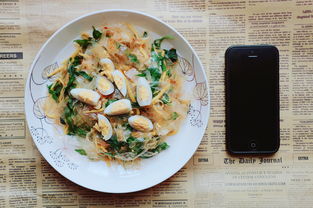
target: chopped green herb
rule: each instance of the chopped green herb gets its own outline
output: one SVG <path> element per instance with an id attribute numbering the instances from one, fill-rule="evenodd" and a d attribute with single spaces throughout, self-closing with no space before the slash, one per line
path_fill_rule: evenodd
<path id="1" fill-rule="evenodd" d="M 91 38 L 87 38 L 89 39 L 81 39 L 75 40 L 73 41 L 80 45 L 83 49 L 86 49 L 90 44 L 91 46 Z"/>
<path id="2" fill-rule="evenodd" d="M 67 96 L 71 90 L 76 87 L 76 84 L 74 83 L 75 79 L 75 75 L 71 75 L 70 73 L 69 80 L 66 87 L 65 86 L 65 90 L 64 92 Z"/>
<path id="3" fill-rule="evenodd" d="M 147 159 L 153 157 L 153 154 L 149 155 L 151 154 L 148 154 L 152 152 L 148 151 L 139 157 L 142 159 Z"/>
<path id="4" fill-rule="evenodd" d="M 67 70 L 69 74 L 69 80 L 65 88 L 65 92 L 63 92 L 67 95 L 69 94 L 70 90 L 76 87 L 75 81 L 77 73 L 76 72 L 76 67 L 81 64 L 82 57 L 80 56 L 76 56 L 73 61 L 70 58 L 69 62 L 69 66 Z"/>
<path id="5" fill-rule="evenodd" d="M 122 126 L 126 127 L 126 130 L 132 131 L 133 129 L 130 125 L 129 123 L 126 123 Z"/>
<path id="6" fill-rule="evenodd" d="M 73 75 L 77 74 L 76 73 L 76 66 L 78 66 L 71 63 L 69 63 L 69 66 L 67 70 L 70 76 Z"/>
<path id="7" fill-rule="evenodd" d="M 77 75 L 79 75 L 83 77 L 89 81 L 92 81 L 93 78 L 84 71 L 77 71 Z"/>
<path id="8" fill-rule="evenodd" d="M 121 145 L 118 141 L 117 138 L 117 137 L 118 136 L 114 135 L 108 140 L 107 141 L 110 145 L 110 147 L 114 150 L 118 151 L 120 149 Z"/>
<path id="9" fill-rule="evenodd" d="M 165 92 L 161 99 L 161 101 L 165 104 L 167 104 L 171 102 L 170 99 L 169 95 L 166 93 Z"/>
<path id="10" fill-rule="evenodd" d="M 150 68 L 145 69 L 150 72 L 152 80 L 154 81 L 158 81 L 160 79 L 161 75 L 161 73 L 159 69 L 157 68 L 150 67 Z"/>
<path id="11" fill-rule="evenodd" d="M 147 151 L 146 153 L 139 157 L 145 159 L 150 158 L 156 154 L 154 153 L 160 153 L 160 152 L 165 150 L 169 148 L 169 146 L 166 142 L 162 142 L 164 143 L 161 143 L 154 149 Z"/>
<path id="12" fill-rule="evenodd" d="M 149 35 L 148 34 L 146 31 L 144 31 L 142 36 L 145 38 Z"/>
<path id="13" fill-rule="evenodd" d="M 151 56 L 153 61 L 157 63 L 158 67 L 163 71 L 165 71 L 166 70 L 165 57 L 162 56 L 162 53 L 151 52 Z"/>
<path id="14" fill-rule="evenodd" d="M 146 75 L 144 72 L 142 73 L 135 75 L 141 77 L 146 77 Z"/>
<path id="15" fill-rule="evenodd" d="M 158 94 L 159 90 L 158 89 L 159 82 L 151 82 L 150 85 L 153 96 L 153 97 Z"/>
<path id="16" fill-rule="evenodd" d="M 83 59 L 83 56 L 75 56 L 74 59 L 71 64 L 75 67 L 81 64 Z"/>
<path id="17" fill-rule="evenodd" d="M 136 154 L 137 155 L 141 153 L 143 151 L 144 139 L 132 137 L 132 136 L 127 139 L 127 142 L 129 145 L 130 150 Z"/>
<path id="18" fill-rule="evenodd" d="M 176 120 L 179 116 L 180 115 L 176 112 L 173 112 L 171 116 L 172 121 L 173 120 Z"/>
<path id="19" fill-rule="evenodd" d="M 126 142 L 127 140 L 127 144 L 128 142 L 129 144 L 134 142 L 138 139 L 137 138 L 130 136 L 132 137 L 127 138 Z"/>
<path id="20" fill-rule="evenodd" d="M 140 108 L 140 106 L 137 102 L 133 102 L 131 103 L 132 107 L 133 108 Z"/>
<path id="21" fill-rule="evenodd" d="M 110 99 L 105 103 L 105 107 L 109 106 L 110 104 L 118 100 L 116 99 Z"/>
<path id="22" fill-rule="evenodd" d="M 146 70 L 142 71 L 142 73 L 136 75 L 140 77 L 145 77 L 147 76 L 147 72 L 149 72 L 151 76 L 153 82 L 155 82 L 159 81 L 159 78 L 160 80 L 162 74 L 161 73 L 159 68 L 153 67 L 148 67 L 150 68 L 146 68 Z"/>
<path id="23" fill-rule="evenodd" d="M 77 102 L 78 102 L 77 100 L 70 97 L 68 100 L 68 101 L 63 113 L 62 118 L 68 126 L 68 135 L 77 135 L 83 137 L 85 137 L 88 131 L 89 133 L 90 129 L 90 128 L 86 126 L 82 127 L 76 126 L 74 123 L 74 118 L 77 113 L 74 107 Z"/>
<path id="24" fill-rule="evenodd" d="M 154 40 L 153 45 L 154 45 L 156 49 L 160 49 L 161 45 L 163 41 L 163 40 L 168 39 L 174 39 L 174 37 L 169 35 L 162 37 L 159 39 Z"/>
<path id="25" fill-rule="evenodd" d="M 80 128 L 76 126 L 75 130 L 75 134 L 82 137 L 86 137 L 87 133 L 88 132 L 84 129 Z"/>
<path id="26" fill-rule="evenodd" d="M 75 151 L 82 155 L 86 156 L 87 154 L 85 150 L 83 149 L 75 149 Z"/>
<path id="27" fill-rule="evenodd" d="M 164 60 L 163 58 L 160 62 L 159 60 L 159 66 L 161 67 L 162 71 L 163 72 L 167 70 L 166 65 Z"/>
<path id="28" fill-rule="evenodd" d="M 57 102 L 58 102 L 58 99 L 60 95 L 62 88 L 63 90 L 63 86 L 60 82 L 56 82 L 56 83 L 53 88 L 52 90 L 52 88 L 53 84 L 52 84 L 48 86 L 47 85 L 49 94 L 51 94 L 52 98 Z"/>
<path id="29" fill-rule="evenodd" d="M 138 60 L 136 55 L 133 54 L 129 54 L 128 57 L 131 62 L 135 63 L 139 63 L 139 60 Z"/>
<path id="30" fill-rule="evenodd" d="M 71 98 L 69 98 L 69 100 L 65 108 L 64 107 L 64 111 L 63 116 L 64 120 L 68 126 L 68 134 L 71 135 L 75 135 L 75 130 L 76 126 L 74 125 L 73 118 L 75 114 L 74 109 L 73 99 Z"/>
<path id="31" fill-rule="evenodd" d="M 171 77 L 172 74 L 170 69 L 169 68 L 166 72 L 167 76 L 170 77 Z"/>
<path id="32" fill-rule="evenodd" d="M 75 105 L 75 104 L 79 101 L 73 98 L 74 97 L 69 97 L 68 102 L 67 103 L 69 108 L 73 110 Z"/>
<path id="33" fill-rule="evenodd" d="M 164 142 L 160 144 L 153 150 L 159 152 L 160 152 L 169 148 L 169 145 L 165 142 Z"/>
<path id="34" fill-rule="evenodd" d="M 118 42 L 115 42 L 116 47 L 118 50 L 121 46 L 122 45 Z"/>
<path id="35" fill-rule="evenodd" d="M 112 153 L 106 152 L 101 153 L 108 156 L 109 156 L 113 158 L 116 156 Z"/>
<path id="36" fill-rule="evenodd" d="M 177 54 L 176 49 L 172 48 L 170 50 L 166 50 L 166 57 L 172 61 L 173 63 L 177 62 L 178 58 Z"/>
<path id="37" fill-rule="evenodd" d="M 80 65 L 83 59 L 83 57 L 81 56 L 75 56 L 73 61 L 70 58 L 68 70 L 69 76 L 69 80 L 66 87 L 65 88 L 65 93 L 66 95 L 69 94 L 70 90 L 76 87 L 75 80 L 76 80 L 76 76 L 81 76 L 90 81 L 92 81 L 93 78 L 85 72 L 83 71 L 76 71 L 76 67 Z"/>
<path id="38" fill-rule="evenodd" d="M 159 56 L 159 54 L 153 51 L 151 53 L 151 57 L 154 62 L 160 62 L 158 61 L 162 60 L 162 56 Z"/>
<path id="39" fill-rule="evenodd" d="M 102 35 L 102 34 L 99 30 L 95 30 L 97 29 L 93 26 L 92 25 L 93 31 L 93 33 L 92 33 L 95 40 L 96 41 L 100 40 Z"/>

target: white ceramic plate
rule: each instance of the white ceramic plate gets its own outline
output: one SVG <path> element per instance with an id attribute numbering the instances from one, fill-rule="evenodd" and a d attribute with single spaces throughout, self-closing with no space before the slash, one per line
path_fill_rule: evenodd
<path id="1" fill-rule="evenodd" d="M 44 158 L 62 175 L 72 181 L 87 188 L 103 192 L 118 193 L 133 192 L 151 187 L 165 180 L 181 169 L 192 156 L 200 143 L 205 131 L 209 117 L 209 99 L 208 86 L 204 70 L 196 54 L 190 45 L 175 29 L 163 22 L 149 15 L 138 12 L 126 10 L 106 10 L 87 14 L 72 21 L 65 25 L 52 35 L 39 51 L 30 69 L 25 92 L 25 111 L 29 129 L 34 141 Z M 169 137 L 167 141 L 171 147 L 152 158 L 143 160 L 135 167 L 125 168 L 115 163 L 108 167 L 106 163 L 99 161 L 91 161 L 74 151 L 77 147 L 77 138 L 64 135 L 61 129 L 45 116 L 42 105 L 47 96 L 47 85 L 51 83 L 53 78 L 47 78 L 47 74 L 59 66 L 63 60 L 70 56 L 74 50 L 73 40 L 77 39 L 82 31 L 91 30 L 91 25 L 98 26 L 104 23 L 120 23 L 127 22 L 160 36 L 171 35 L 176 39 L 166 42 L 164 46 L 176 48 L 180 56 L 179 68 L 184 74 L 186 80 L 184 84 L 185 92 L 192 97 L 191 105 L 187 118 L 176 135 Z"/>

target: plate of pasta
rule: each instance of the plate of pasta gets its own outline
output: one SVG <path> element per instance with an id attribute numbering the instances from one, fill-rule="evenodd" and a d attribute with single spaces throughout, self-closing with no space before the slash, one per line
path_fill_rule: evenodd
<path id="1" fill-rule="evenodd" d="M 68 179 L 84 187 L 98 191 L 112 193 L 122 193 L 138 191 L 151 187 L 169 178 L 187 163 L 198 147 L 204 134 L 209 117 L 209 99 L 208 84 L 204 70 L 198 57 L 188 42 L 172 27 L 152 16 L 139 12 L 127 10 L 105 10 L 87 14 L 68 23 L 55 32 L 42 47 L 35 58 L 31 67 L 25 89 L 25 110 L 29 131 L 38 149 L 51 166 Z"/>

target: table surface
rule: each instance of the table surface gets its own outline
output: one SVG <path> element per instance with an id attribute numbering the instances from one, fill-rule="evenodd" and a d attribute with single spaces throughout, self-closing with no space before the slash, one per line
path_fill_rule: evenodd
<path id="1" fill-rule="evenodd" d="M 142 0 L 128 1 L 124 0 L 108 1 L 94 0 L 90 1 L 74 0 L 60 1 L 18 0 L 2 0 L 0 4 L 0 157 L 0 207 L 200 207 L 312 207 L 313 201 L 313 73 L 313 0 L 156 0 L 146 1 Z M 91 191 L 74 184 L 61 176 L 44 160 L 33 143 L 26 126 L 24 112 L 24 86 L 30 64 L 41 46 L 56 30 L 69 21 L 83 14 L 101 9 L 131 9 L 145 12 L 161 19 L 175 28 L 187 39 L 196 51 L 205 67 L 209 82 L 211 101 L 211 115 L 206 133 L 196 153 L 186 166 L 168 180 L 147 190 L 128 194 L 108 194 Z M 229 46 L 239 44 L 272 44 L 277 46 L 280 52 L 280 78 L 281 146 L 279 152 L 272 156 L 232 157 L 225 152 L 224 83 L 224 52 Z"/>

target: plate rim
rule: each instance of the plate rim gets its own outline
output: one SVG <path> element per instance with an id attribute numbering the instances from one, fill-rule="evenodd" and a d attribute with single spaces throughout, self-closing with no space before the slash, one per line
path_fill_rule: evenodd
<path id="1" fill-rule="evenodd" d="M 27 79 L 25 83 L 24 90 L 24 113 L 27 125 L 28 131 L 31 132 L 30 122 L 27 118 L 27 113 L 26 104 L 25 100 L 27 96 L 27 91 L 29 84 L 32 72 L 38 61 L 42 52 L 55 36 L 59 34 L 63 29 L 76 22 L 89 16 L 103 13 L 116 12 L 121 12 L 130 13 L 147 17 L 167 27 L 171 30 L 177 35 L 187 44 L 198 63 L 199 63 L 200 69 L 205 76 L 203 77 L 205 84 L 207 88 L 208 104 L 207 108 L 208 112 L 203 124 L 203 127 L 200 131 L 201 139 L 199 139 L 197 143 L 191 151 L 189 151 L 188 156 L 189 159 L 182 163 L 179 168 L 173 171 L 169 174 L 164 177 L 160 177 L 158 181 L 151 184 L 142 188 L 137 188 L 127 191 L 123 190 L 119 191 L 115 191 L 103 190 L 88 187 L 82 184 L 78 181 L 66 176 L 61 169 L 58 169 L 51 161 L 47 160 L 42 151 L 38 146 L 33 137 L 31 133 L 29 133 L 32 139 L 41 155 L 49 164 L 56 171 L 61 175 L 70 181 L 78 185 L 91 190 L 103 193 L 129 193 L 141 191 L 150 188 L 159 184 L 173 176 L 175 174 L 188 163 L 198 148 L 202 140 L 207 128 L 210 118 L 211 110 L 211 106 L 210 91 L 209 84 L 205 69 L 202 63 L 194 49 L 190 44 L 175 28 L 156 17 L 141 11 L 125 9 L 106 9 L 102 10 L 99 10 L 87 13 L 77 17 L 70 21 L 66 23 L 53 33 L 44 43 L 36 54 L 29 69 Z"/>

